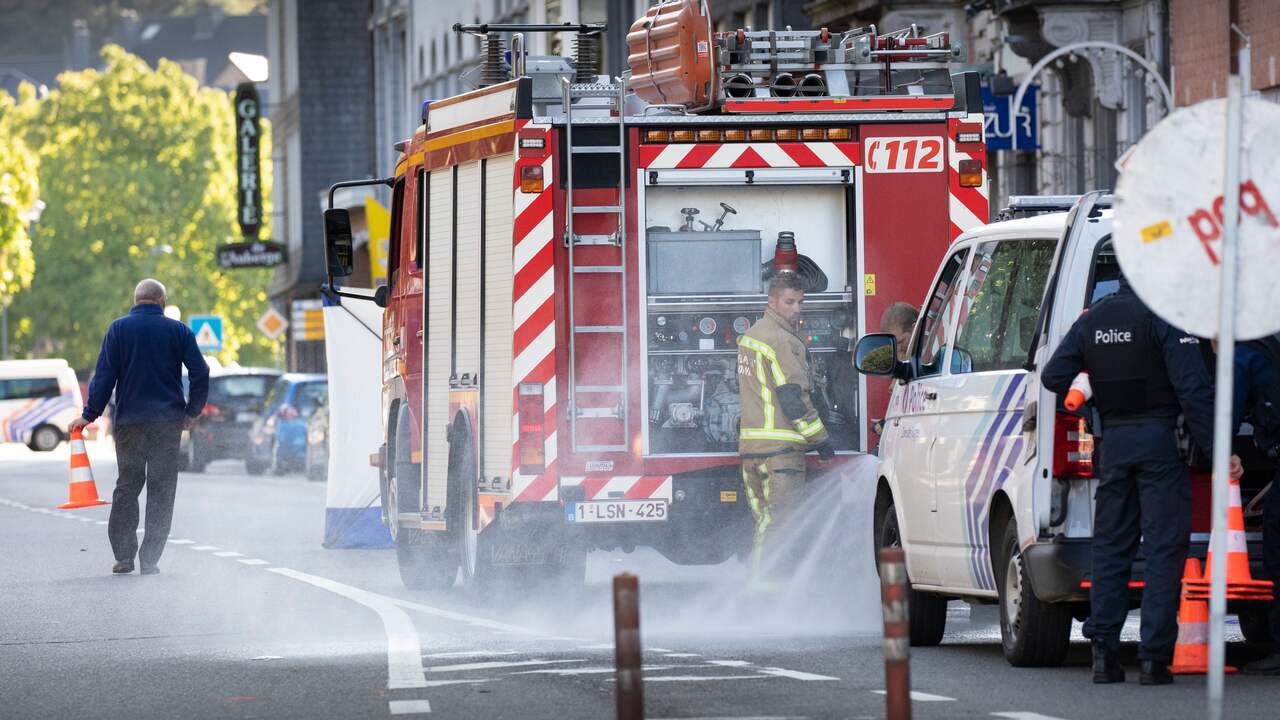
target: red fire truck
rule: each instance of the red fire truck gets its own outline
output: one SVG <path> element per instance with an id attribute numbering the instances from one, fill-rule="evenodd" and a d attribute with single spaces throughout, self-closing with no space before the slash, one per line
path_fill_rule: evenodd
<path id="1" fill-rule="evenodd" d="M 827 402 L 826 425 L 843 459 L 868 449 L 870 420 L 885 408 L 888 387 L 869 386 L 851 367 L 850 344 L 892 302 L 923 297 L 930 273 L 954 236 L 988 218 L 983 123 L 976 73 L 950 74 L 962 51 L 945 33 L 795 30 L 712 32 L 705 3 L 685 0 L 653 8 L 631 28 L 628 77 L 612 79 L 593 72 L 602 26 L 455 26 L 455 30 L 484 35 L 487 49 L 478 90 L 423 104 L 422 127 L 405 143 L 394 177 L 334 186 L 386 183 L 393 189 L 388 283 L 373 296 L 384 311 L 382 368 L 384 444 L 371 459 L 382 468 L 383 507 L 407 586 L 430 588 L 477 584 L 501 566 L 524 566 L 534 578 L 581 578 L 587 550 L 651 546 L 678 564 L 715 563 L 749 550 L 751 523 L 738 468 L 737 340 L 763 312 L 778 238 L 794 241 L 807 291 L 803 321 L 818 391 Z M 326 211 L 326 246 L 332 291 L 346 297 L 367 297 L 332 285 L 351 271 L 351 231 L 346 210 Z M 524 32 L 576 33 L 577 58 L 531 57 L 523 51 Z"/>

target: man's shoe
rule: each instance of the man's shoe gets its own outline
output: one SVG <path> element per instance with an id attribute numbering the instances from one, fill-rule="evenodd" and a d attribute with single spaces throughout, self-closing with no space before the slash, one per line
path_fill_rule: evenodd
<path id="1" fill-rule="evenodd" d="M 152 575 L 157 574 L 160 572 L 157 565 L 142 565 L 140 571 L 140 575 Z"/>
<path id="2" fill-rule="evenodd" d="M 1119 662 L 1118 653 L 1108 649 L 1100 644 L 1093 644 L 1093 684 L 1108 684 L 1125 682 L 1125 673 Z"/>
<path id="3" fill-rule="evenodd" d="M 134 564 L 130 561 L 117 561 L 112 568 L 112 574 L 130 574 L 134 569 Z"/>
<path id="4" fill-rule="evenodd" d="M 1268 675 L 1280 675 L 1280 650 L 1268 656 L 1250 663 L 1244 667 L 1244 672 L 1249 674 Z"/>
<path id="5" fill-rule="evenodd" d="M 1163 685 L 1174 683 L 1174 678 L 1168 667 L 1167 663 L 1153 660 L 1142 660 L 1140 667 L 1140 684 L 1145 685 Z"/>

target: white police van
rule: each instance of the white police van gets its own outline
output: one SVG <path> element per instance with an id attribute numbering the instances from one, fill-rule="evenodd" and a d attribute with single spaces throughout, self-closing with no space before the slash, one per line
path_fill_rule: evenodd
<path id="1" fill-rule="evenodd" d="M 83 404 L 80 387 L 74 372 L 64 359 L 43 360 L 12 360 L 0 361 L 0 442 L 23 442 L 36 451 L 52 451 L 66 438 L 65 428 L 81 411 Z"/>
<path id="2" fill-rule="evenodd" d="M 1085 417 L 1069 413 L 1039 382 L 1037 370 L 1088 303 L 1115 290 L 1120 272 L 1110 245 L 1110 196 L 1093 193 L 1080 197 L 1017 198 L 1003 216 L 1026 210 L 1071 210 L 991 223 L 958 237 L 940 266 L 912 337 L 909 360 L 892 368 L 864 366 L 867 355 L 891 342 L 887 335 L 867 335 L 858 342 L 857 361 L 862 372 L 895 376 L 879 448 L 880 472 L 874 514 L 877 546 L 903 545 L 911 584 L 911 640 L 916 645 L 938 644 L 944 633 L 948 599 L 999 601 L 1004 653 L 1013 665 L 1060 665 L 1068 650 L 1072 618 L 1086 613 L 1093 493 L 1093 440 Z"/>
<path id="3" fill-rule="evenodd" d="M 1111 196 L 1098 192 L 1082 196 L 1016 197 L 1001 218 L 1028 211 L 1045 214 L 995 222 L 959 236 L 940 266 L 912 337 L 908 362 L 885 364 L 892 335 L 870 335 L 860 338 L 854 358 L 860 372 L 895 376 L 879 448 L 879 476 L 873 520 L 877 547 L 899 545 L 905 548 L 911 589 L 910 624 L 912 645 L 930 645 L 942 642 L 949 599 L 999 603 L 1004 655 L 1013 666 L 1061 665 L 1068 650 L 1072 620 L 1087 618 L 1096 451 L 1094 433 L 1101 430 L 1091 404 L 1074 414 L 1040 384 L 1038 371 L 1085 308 L 1117 289 L 1120 271 L 1111 242 Z M 1208 538 L 1208 474 L 1192 474 L 1193 513 L 1190 555 L 1204 559 Z M 1275 463 L 1257 456 L 1245 459 L 1244 503 L 1271 478 Z M 1255 607 L 1234 606 L 1247 641 L 1269 639 L 1266 615 Z M 1262 573 L 1260 532 L 1246 534 L 1254 578 Z M 1243 455 L 1250 440 L 1236 438 L 1236 452 Z M 1142 557 L 1134 565 L 1134 582 L 1141 581 Z"/>

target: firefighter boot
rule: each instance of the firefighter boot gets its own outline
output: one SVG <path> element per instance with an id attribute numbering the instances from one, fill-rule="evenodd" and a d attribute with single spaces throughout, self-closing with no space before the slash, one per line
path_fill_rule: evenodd
<path id="1" fill-rule="evenodd" d="M 1174 680 L 1173 676 L 1165 662 L 1156 660 L 1142 660 L 1140 667 L 1140 683 L 1143 685 L 1159 685 L 1172 684 Z"/>
<path id="2" fill-rule="evenodd" d="M 1094 642 L 1093 647 L 1093 683 L 1100 684 L 1120 683 L 1125 682 L 1125 672 L 1119 663 L 1118 652 L 1108 648 L 1100 642 Z"/>

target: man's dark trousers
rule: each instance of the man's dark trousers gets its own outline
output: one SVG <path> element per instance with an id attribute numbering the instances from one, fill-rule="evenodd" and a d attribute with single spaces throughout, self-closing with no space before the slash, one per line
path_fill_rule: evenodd
<path id="1" fill-rule="evenodd" d="M 108 534 L 116 560 L 132 562 L 136 553 L 143 567 L 156 566 L 163 551 L 169 534 L 175 497 L 182 426 L 180 422 L 119 425 L 114 430 L 119 477 L 114 492 L 108 527 Z M 139 552 L 137 532 L 139 521 L 139 496 L 145 485 L 147 492 L 147 500 L 144 539 Z"/>
<path id="2" fill-rule="evenodd" d="M 1269 579 L 1280 585 L 1280 471 L 1278 471 L 1264 501 L 1263 534 L 1264 566 Z M 1280 597 L 1272 601 L 1269 613 L 1270 629 L 1274 644 L 1273 652 L 1280 653 Z"/>
<path id="3" fill-rule="evenodd" d="M 1106 426 L 1101 449 L 1101 480 L 1096 492 L 1092 554 L 1091 615 L 1084 628 L 1085 637 L 1118 651 L 1120 633 L 1129 609 L 1128 582 L 1141 537 L 1146 562 L 1142 597 L 1140 659 L 1170 663 L 1177 635 L 1177 615 L 1180 583 L 1188 550 L 1191 512 L 1189 470 L 1179 457 L 1173 425 L 1159 421 Z"/>

